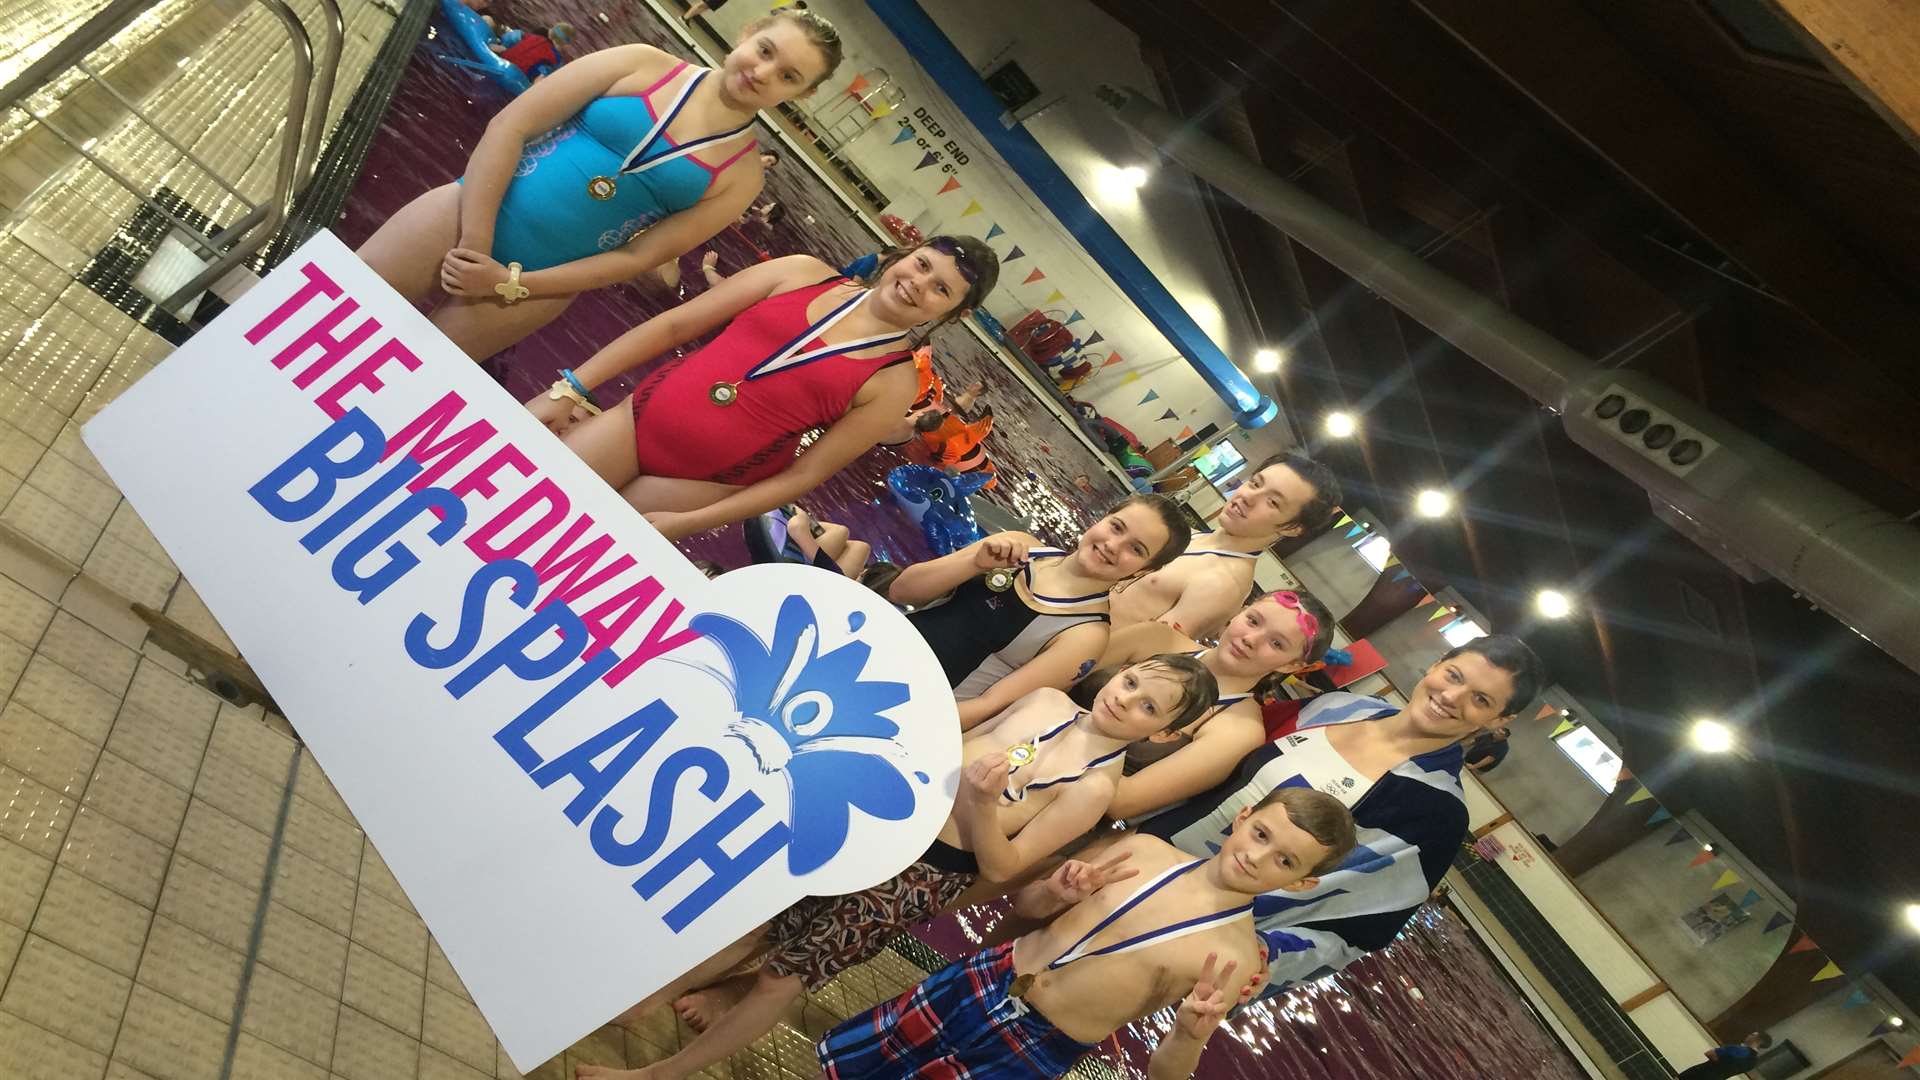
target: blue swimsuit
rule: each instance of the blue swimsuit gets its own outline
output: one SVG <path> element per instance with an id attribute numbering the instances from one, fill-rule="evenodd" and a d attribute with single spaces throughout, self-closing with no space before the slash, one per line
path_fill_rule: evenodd
<path id="1" fill-rule="evenodd" d="M 720 173 L 756 147 L 753 140 L 719 165 L 709 165 L 692 155 L 692 149 L 734 137 L 747 126 L 676 145 L 665 131 L 708 71 L 696 68 L 661 118 L 649 98 L 690 66 L 683 62 L 640 95 L 599 97 L 562 125 L 527 143 L 497 214 L 492 256 L 503 263 L 519 261 L 526 270 L 537 270 L 618 249 L 646 228 L 701 201 Z"/>

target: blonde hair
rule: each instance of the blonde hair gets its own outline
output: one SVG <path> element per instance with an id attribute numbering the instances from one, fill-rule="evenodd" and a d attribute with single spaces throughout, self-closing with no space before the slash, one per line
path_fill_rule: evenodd
<path id="1" fill-rule="evenodd" d="M 825 64 L 823 72 L 808 85 L 809 90 L 816 88 L 832 76 L 844 59 L 844 44 L 836 27 L 827 19 L 809 10 L 783 6 L 748 24 L 743 31 L 743 37 L 753 34 L 782 19 L 790 21 L 804 33 L 808 41 L 822 54 Z"/>

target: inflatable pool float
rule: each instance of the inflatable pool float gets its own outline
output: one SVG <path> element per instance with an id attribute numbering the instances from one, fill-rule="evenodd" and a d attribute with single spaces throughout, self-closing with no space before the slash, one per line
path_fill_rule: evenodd
<path id="1" fill-rule="evenodd" d="M 440 0 L 439 8 L 460 54 L 440 53 L 442 58 L 456 65 L 482 74 L 513 96 L 528 90 L 531 84 L 526 74 L 488 47 L 494 35 L 480 15 L 457 0 Z"/>
<path id="2" fill-rule="evenodd" d="M 975 519 L 967 497 L 989 484 L 994 474 L 978 471 L 953 477 L 932 466 L 909 464 L 896 467 L 888 473 L 887 484 L 897 504 L 921 529 L 924 537 L 936 555 L 947 555 L 985 536 Z"/>

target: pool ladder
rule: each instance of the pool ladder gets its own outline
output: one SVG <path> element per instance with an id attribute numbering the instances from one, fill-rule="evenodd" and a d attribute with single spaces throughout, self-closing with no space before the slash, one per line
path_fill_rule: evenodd
<path id="1" fill-rule="evenodd" d="M 342 49 L 345 26 L 337 0 L 319 0 L 322 52 L 318 63 L 307 27 L 285 0 L 253 0 L 276 16 L 288 37 L 292 62 L 286 115 L 270 198 L 257 203 L 247 198 L 235 183 L 201 159 L 86 62 L 88 56 L 164 0 L 113 0 L 0 89 L 0 116 L 16 108 L 171 224 L 200 254 L 206 266 L 159 304 L 170 314 L 231 272 L 275 235 L 288 216 L 294 199 L 313 176 Z M 243 205 L 247 212 L 226 227 L 196 226 L 157 198 L 155 185 L 143 185 L 91 151 L 95 141 L 68 130 L 57 106 L 42 112 L 28 99 L 65 78 L 76 71 Z M 60 106 L 73 99 L 74 88 L 61 96 Z"/>

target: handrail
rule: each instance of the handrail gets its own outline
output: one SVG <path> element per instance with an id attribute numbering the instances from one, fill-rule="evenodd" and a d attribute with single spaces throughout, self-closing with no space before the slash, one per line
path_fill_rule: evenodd
<path id="1" fill-rule="evenodd" d="M 161 304 L 167 311 L 218 281 L 270 239 L 288 217 L 295 195 L 313 178 L 344 42 L 344 23 L 337 0 L 321 0 L 322 59 L 316 64 L 312 40 L 300 18 L 284 0 L 256 0 L 278 18 L 289 38 L 293 65 L 287 110 L 271 199 L 257 205 L 241 195 L 235 184 L 210 168 L 83 62 L 86 57 L 156 5 L 161 0 L 114 0 L 54 46 L 0 90 L 0 113 L 16 107 L 118 183 L 188 233 L 211 258 L 209 265 Z M 89 147 L 25 104 L 28 98 L 64 73 L 76 69 L 103 88 L 114 99 L 249 209 L 239 220 L 211 234 L 189 226 L 134 182 L 91 152 Z"/>

